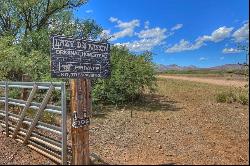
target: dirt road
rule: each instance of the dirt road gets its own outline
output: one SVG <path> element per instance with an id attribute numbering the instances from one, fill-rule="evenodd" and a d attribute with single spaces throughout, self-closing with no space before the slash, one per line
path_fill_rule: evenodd
<path id="1" fill-rule="evenodd" d="M 162 75 L 159 75 L 158 78 L 166 78 L 173 79 L 184 80 L 198 82 L 213 84 L 220 85 L 228 86 L 241 87 L 245 86 L 245 85 L 249 83 L 247 81 L 237 80 L 231 80 L 212 78 L 203 78 L 195 77 L 179 76 Z"/>

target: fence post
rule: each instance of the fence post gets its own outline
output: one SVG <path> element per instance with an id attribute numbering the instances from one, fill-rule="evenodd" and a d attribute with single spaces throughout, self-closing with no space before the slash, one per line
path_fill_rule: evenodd
<path id="1" fill-rule="evenodd" d="M 66 165 L 67 163 L 67 117 L 66 100 L 66 95 L 65 82 L 63 82 L 61 86 L 61 100 L 62 116 L 62 165 Z"/>
<path id="2" fill-rule="evenodd" d="M 8 110 L 9 112 L 8 107 L 8 83 L 6 80 L 5 85 L 5 118 L 6 130 L 6 134 L 7 138 L 9 136 L 9 132 L 8 117 Z"/>
<path id="3" fill-rule="evenodd" d="M 89 128 L 88 124 L 82 126 L 81 124 L 82 120 L 86 122 L 89 117 L 90 109 L 91 109 L 89 99 L 89 93 L 90 91 L 89 86 L 90 80 L 86 79 L 75 79 L 71 80 L 71 111 L 72 115 L 71 120 L 72 124 L 71 127 L 72 149 L 72 154 L 73 160 L 71 164 L 74 165 L 90 165 L 89 148 Z"/>

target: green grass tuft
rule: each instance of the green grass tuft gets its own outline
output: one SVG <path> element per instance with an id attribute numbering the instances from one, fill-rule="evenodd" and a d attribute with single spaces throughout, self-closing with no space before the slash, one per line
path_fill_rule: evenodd
<path id="1" fill-rule="evenodd" d="M 235 102 L 240 103 L 244 105 L 247 105 L 249 102 L 248 92 L 245 88 L 243 89 L 239 88 L 241 89 L 236 89 L 232 90 L 232 89 L 218 93 L 216 96 L 216 101 L 222 103 L 231 103 Z"/>

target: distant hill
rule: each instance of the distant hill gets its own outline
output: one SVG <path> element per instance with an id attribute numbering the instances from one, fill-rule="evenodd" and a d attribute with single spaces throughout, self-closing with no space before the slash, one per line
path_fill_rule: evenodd
<path id="1" fill-rule="evenodd" d="M 191 66 L 184 66 L 183 69 L 186 70 L 194 70 L 199 69 L 199 68 L 193 65 L 189 65 Z"/>
<path id="2" fill-rule="evenodd" d="M 169 70 L 176 70 L 180 71 L 187 70 L 238 70 L 242 68 L 242 66 L 238 64 L 228 64 L 217 66 L 212 67 L 208 68 L 200 68 L 196 66 L 192 65 L 188 66 L 181 66 L 174 64 L 169 65 L 157 64 L 155 67 L 156 71 L 159 72 L 163 72 Z"/>
<path id="3" fill-rule="evenodd" d="M 220 70 L 237 70 L 242 69 L 242 66 L 238 64 L 224 64 L 226 65 L 217 66 L 209 68 L 209 69 Z"/>
<path id="4" fill-rule="evenodd" d="M 168 70 L 192 70 L 197 69 L 197 67 L 192 65 L 190 66 L 184 66 L 184 67 L 174 64 L 169 65 L 157 64 L 156 67 L 155 67 L 158 72 L 162 72 Z"/>

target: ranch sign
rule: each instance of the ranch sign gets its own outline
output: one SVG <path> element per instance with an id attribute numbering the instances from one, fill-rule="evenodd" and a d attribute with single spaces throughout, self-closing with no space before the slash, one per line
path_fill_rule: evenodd
<path id="1" fill-rule="evenodd" d="M 100 42 L 74 38 L 56 35 L 52 35 L 51 38 L 51 77 L 56 78 L 70 78 L 74 79 L 79 78 L 106 78 L 110 76 L 110 44 L 105 42 Z"/>
<path id="2" fill-rule="evenodd" d="M 89 130 L 91 110 L 92 106 L 91 93 L 91 79 L 96 78 L 107 78 L 111 75 L 110 68 L 110 44 L 106 42 L 102 42 L 87 40 L 80 38 L 76 38 L 56 35 L 52 35 L 50 41 L 51 39 L 51 78 L 66 78 L 70 79 L 71 101 L 71 131 L 72 147 L 72 165 L 90 165 L 89 148 Z"/>

